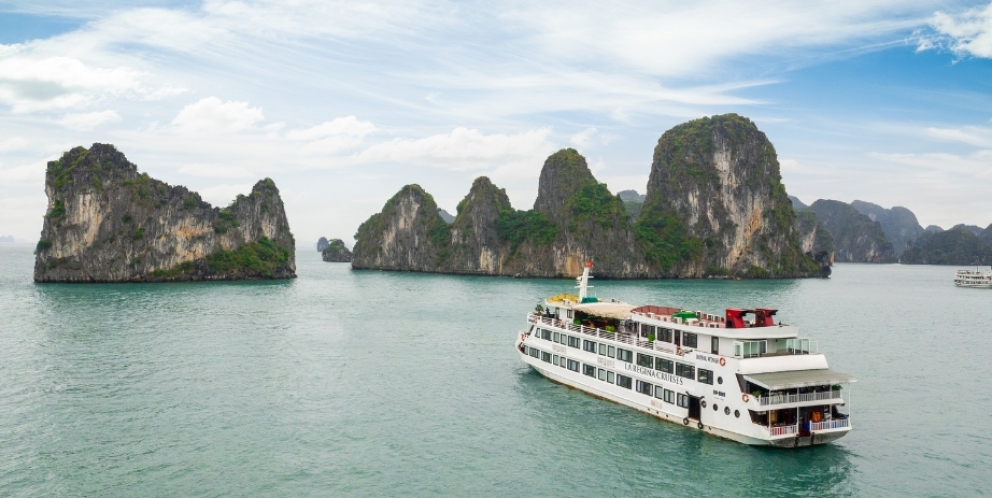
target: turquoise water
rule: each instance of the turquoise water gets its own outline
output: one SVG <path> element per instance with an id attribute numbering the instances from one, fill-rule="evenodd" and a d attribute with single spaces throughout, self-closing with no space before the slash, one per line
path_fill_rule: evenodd
<path id="1" fill-rule="evenodd" d="M 798 450 L 756 449 L 700 434 L 548 382 L 522 365 L 511 346 L 526 314 L 542 297 L 569 289 L 572 282 L 351 271 L 348 265 L 322 262 L 315 250 L 298 253 L 299 279 L 276 283 L 33 285 L 31 248 L 0 244 L 0 496 L 971 496 L 987 494 L 992 484 L 992 399 L 992 291 L 954 288 L 953 268 L 839 264 L 830 280 L 743 282 L 677 281 L 595 282 L 597 294 L 638 303 L 670 304 L 717 312 L 730 305 L 779 307 L 781 320 L 801 327 L 826 352 L 831 367 L 857 376 L 851 407 L 854 430 L 835 444 Z"/>

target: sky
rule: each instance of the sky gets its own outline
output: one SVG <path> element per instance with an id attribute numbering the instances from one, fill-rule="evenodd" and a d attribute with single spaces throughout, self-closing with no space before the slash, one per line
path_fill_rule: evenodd
<path id="1" fill-rule="evenodd" d="M 516 209 L 532 208 L 543 161 L 555 150 L 573 146 L 585 156 L 596 177 L 614 192 L 625 189 L 645 190 L 655 144 L 667 129 L 694 118 L 733 112 L 751 118 L 776 147 L 787 191 L 809 204 L 819 198 L 904 206 L 914 211 L 922 225 L 992 224 L 992 2 L 835 0 L 827 2 L 758 2 L 742 0 L 591 2 L 583 1 L 505 2 L 246 0 L 100 2 L 0 0 L 0 234 L 34 242 L 39 236 L 47 203 L 44 188 L 45 164 L 75 146 L 109 142 L 152 177 L 197 191 L 213 205 L 225 206 L 263 177 L 271 177 L 280 189 L 299 246 L 313 245 L 320 236 L 352 242 L 357 227 L 405 184 L 418 183 L 452 214 L 476 177 L 486 175 L 506 191 Z"/>

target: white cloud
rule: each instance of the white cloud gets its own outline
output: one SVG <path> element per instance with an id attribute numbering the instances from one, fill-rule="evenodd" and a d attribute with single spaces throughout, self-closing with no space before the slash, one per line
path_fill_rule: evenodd
<path id="1" fill-rule="evenodd" d="M 593 127 L 590 127 L 574 135 L 570 139 L 570 143 L 580 147 L 586 147 L 590 143 L 590 139 L 597 133 L 597 129 Z"/>
<path id="2" fill-rule="evenodd" d="M 218 97 L 207 97 L 184 107 L 171 122 L 182 132 L 190 134 L 198 133 L 239 132 L 250 128 L 256 123 L 265 119 L 261 108 L 250 108 L 248 102 L 229 101 L 224 103 Z"/>
<path id="3" fill-rule="evenodd" d="M 59 124 L 68 128 L 79 130 L 90 130 L 102 124 L 107 123 L 120 121 L 120 116 L 113 110 L 102 111 L 89 113 L 69 113 L 59 120 Z"/>
<path id="4" fill-rule="evenodd" d="M 299 130 L 291 130 L 286 133 L 286 138 L 295 141 L 309 141 L 310 143 L 304 146 L 301 152 L 308 155 L 322 154 L 332 154 L 353 148 L 361 144 L 366 136 L 377 129 L 371 122 L 360 121 L 354 116 L 346 116 L 310 128 Z"/>
<path id="5" fill-rule="evenodd" d="M 214 206 L 221 207 L 229 205 L 240 194 L 246 195 L 250 193 L 254 184 L 222 184 L 216 186 L 203 189 L 197 191 L 203 200 L 210 203 Z"/>
<path id="6" fill-rule="evenodd" d="M 17 150 L 22 148 L 28 144 L 28 141 L 21 137 L 15 137 L 6 140 L 0 141 L 0 153 L 8 152 Z"/>
<path id="7" fill-rule="evenodd" d="M 943 141 L 958 142 L 969 144 L 979 147 L 992 148 L 992 128 L 972 126 L 966 126 L 959 128 L 939 128 L 931 127 L 926 129 L 926 134 L 930 137 Z"/>
<path id="8" fill-rule="evenodd" d="M 0 185 L 33 186 L 43 186 L 45 179 L 45 173 L 47 165 L 47 161 L 41 161 L 11 168 L 0 168 Z"/>
<path id="9" fill-rule="evenodd" d="M 936 176 L 944 175 L 948 180 L 956 176 L 978 180 L 983 180 L 983 184 L 992 178 L 992 150 L 978 150 L 970 155 L 960 155 L 945 153 L 908 154 L 890 154 L 874 153 L 870 155 L 874 158 L 915 168 L 918 172 Z"/>
<path id="10" fill-rule="evenodd" d="M 992 2 L 988 6 L 973 8 L 957 14 L 949 14 L 942 12 L 937 12 L 933 17 L 931 23 L 939 36 L 938 42 L 945 42 L 951 50 L 960 55 L 969 55 L 984 58 L 992 58 Z M 921 42 L 919 49 L 923 50 L 935 46 L 935 41 L 925 37 Z"/>
<path id="11" fill-rule="evenodd" d="M 187 175 L 201 177 L 224 178 L 255 178 L 258 176 L 254 172 L 243 167 L 234 165 L 212 164 L 187 164 L 180 168 L 178 172 Z"/>
<path id="12" fill-rule="evenodd" d="M 421 164 L 459 171 L 497 168 L 508 163 L 523 162 L 534 165 L 539 169 L 545 158 L 554 150 L 554 144 L 548 141 L 549 128 L 533 129 L 516 135 L 498 134 L 485 135 L 477 130 L 459 127 L 446 134 L 441 134 L 415 140 L 407 139 L 398 139 L 374 145 L 359 153 L 356 158 L 362 162 L 381 161 L 391 161 Z"/>
<path id="13" fill-rule="evenodd" d="M 137 72 L 122 68 L 111 69 L 90 67 L 78 59 L 64 56 L 45 57 L 40 59 L 18 56 L 0 58 L 0 102 L 11 105 L 14 113 L 20 113 L 52 109 L 63 109 L 83 105 L 104 94 L 119 94 L 131 90 L 137 90 L 140 86 L 136 78 Z"/>

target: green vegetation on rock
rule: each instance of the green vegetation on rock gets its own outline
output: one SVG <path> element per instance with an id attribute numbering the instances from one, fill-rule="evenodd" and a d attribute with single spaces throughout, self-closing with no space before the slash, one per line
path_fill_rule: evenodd
<path id="1" fill-rule="evenodd" d="M 925 232 L 904 251 L 901 258 L 902 264 L 963 265 L 987 265 L 992 264 L 992 246 L 967 228 L 957 227 L 949 230 L 937 233 Z"/>
<path id="2" fill-rule="evenodd" d="M 210 254 L 205 257 L 211 271 L 223 273 L 244 273 L 255 274 L 266 277 L 273 277 L 276 269 L 289 261 L 290 254 L 288 250 L 279 248 L 266 237 L 262 237 L 258 242 L 243 244 L 234 251 L 220 250 Z"/>
<path id="3" fill-rule="evenodd" d="M 65 205 L 62 200 L 55 200 L 52 210 L 46 215 L 47 218 L 52 220 L 60 218 L 65 215 L 66 211 Z"/>
<path id="4" fill-rule="evenodd" d="M 533 210 L 521 211 L 509 209 L 501 211 L 497 222 L 498 232 L 500 239 L 510 244 L 512 254 L 520 244 L 526 242 L 543 245 L 550 244 L 559 234 L 559 228 L 543 214 Z"/>

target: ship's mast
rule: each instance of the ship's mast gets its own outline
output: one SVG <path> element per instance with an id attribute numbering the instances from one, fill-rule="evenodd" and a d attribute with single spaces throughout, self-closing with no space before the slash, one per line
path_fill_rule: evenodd
<path id="1" fill-rule="evenodd" d="M 588 296 L 588 289 L 593 287 L 588 285 L 588 280 L 592 278 L 589 273 L 593 265 L 591 261 L 587 261 L 581 276 L 577 278 L 577 287 L 579 290 L 579 297 L 580 303 Z"/>

